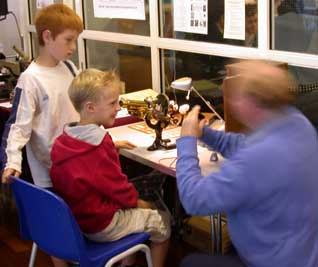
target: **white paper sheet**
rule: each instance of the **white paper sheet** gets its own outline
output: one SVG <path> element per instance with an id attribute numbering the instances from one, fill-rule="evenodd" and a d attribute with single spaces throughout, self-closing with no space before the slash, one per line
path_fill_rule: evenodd
<path id="1" fill-rule="evenodd" d="M 241 40 L 245 40 L 245 0 L 225 0 L 225 4 L 224 25 L 224 38 Z"/>
<path id="2" fill-rule="evenodd" d="M 98 18 L 119 18 L 126 19 L 145 20 L 145 4 L 144 0 L 124 0 L 126 1 L 120 0 L 93 0 L 94 8 L 94 16 Z"/>
<path id="3" fill-rule="evenodd" d="M 173 21 L 174 31 L 188 32 L 193 33 L 206 34 L 207 36 L 208 30 L 208 4 L 207 0 L 173 0 Z"/>
<path id="4" fill-rule="evenodd" d="M 6 102 L 4 102 L 0 103 L 0 107 L 9 108 L 13 107 L 12 106 L 12 104 L 8 101 Z"/>
<path id="5" fill-rule="evenodd" d="M 54 3 L 54 0 L 37 0 L 36 3 L 36 8 L 39 9 L 44 7 L 48 5 L 50 5 Z"/>

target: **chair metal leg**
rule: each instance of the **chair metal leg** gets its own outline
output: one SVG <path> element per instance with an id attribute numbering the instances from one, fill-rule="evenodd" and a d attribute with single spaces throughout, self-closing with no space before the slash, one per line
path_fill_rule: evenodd
<path id="1" fill-rule="evenodd" d="M 148 246 L 144 244 L 139 244 L 115 256 L 108 261 L 105 265 L 105 267 L 110 267 L 117 262 L 127 257 L 128 256 L 133 254 L 137 252 L 137 251 L 141 251 L 145 253 L 148 267 L 152 267 L 152 260 L 150 250 Z"/>
<path id="2" fill-rule="evenodd" d="M 33 242 L 32 247 L 31 253 L 29 261 L 29 263 L 28 267 L 34 267 L 35 260 L 38 247 L 36 243 Z"/>
<path id="3" fill-rule="evenodd" d="M 147 265 L 148 267 L 152 267 L 153 266 L 151 254 L 150 248 L 148 246 L 144 245 L 140 250 L 144 252 L 142 253 L 144 253 L 146 257 Z"/>

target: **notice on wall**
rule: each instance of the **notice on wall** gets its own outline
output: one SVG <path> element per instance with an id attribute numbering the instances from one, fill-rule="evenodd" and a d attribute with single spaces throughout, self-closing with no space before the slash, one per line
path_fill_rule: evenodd
<path id="1" fill-rule="evenodd" d="M 98 18 L 119 18 L 126 19 L 145 20 L 145 0 L 124 0 L 126 1 L 118 0 L 93 0 L 94 8 L 94 16 Z"/>
<path id="2" fill-rule="evenodd" d="M 245 0 L 225 0 L 224 11 L 224 38 L 241 40 L 245 40 Z"/>
<path id="3" fill-rule="evenodd" d="M 36 8 L 39 9 L 52 4 L 54 3 L 54 0 L 37 0 L 36 3 Z"/>
<path id="4" fill-rule="evenodd" d="M 207 14 L 208 10 L 208 4 L 207 0 L 173 0 L 173 23 L 174 31 L 189 32 L 191 33 L 208 34 L 208 18 Z"/>

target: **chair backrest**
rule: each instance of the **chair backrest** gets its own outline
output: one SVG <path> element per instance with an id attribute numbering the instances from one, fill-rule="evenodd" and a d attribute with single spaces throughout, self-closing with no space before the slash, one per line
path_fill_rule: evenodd
<path id="1" fill-rule="evenodd" d="M 11 177 L 12 181 L 11 185 L 18 209 L 21 233 L 23 238 L 31 239 L 42 249 L 51 255 L 68 260 L 74 260 L 79 261 L 81 257 L 81 251 L 83 251 L 85 247 L 83 236 L 69 208 L 61 198 L 49 191 L 15 177 Z"/>

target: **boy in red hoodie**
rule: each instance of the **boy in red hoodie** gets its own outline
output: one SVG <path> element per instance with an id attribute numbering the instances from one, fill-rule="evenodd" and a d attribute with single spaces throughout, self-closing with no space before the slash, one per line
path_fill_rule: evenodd
<path id="1" fill-rule="evenodd" d="M 64 128 L 64 132 L 56 139 L 51 152 L 52 165 L 50 173 L 54 189 L 69 205 L 81 229 L 89 239 L 99 242 L 117 240 L 129 234 L 144 231 L 151 234 L 151 249 L 154 267 L 163 267 L 169 245 L 170 229 L 169 221 L 163 212 L 150 208 L 148 203 L 138 198 L 138 193 L 132 183 L 128 182 L 127 176 L 123 174 L 120 165 L 118 153 L 110 135 L 101 126 L 109 127 L 113 125 L 117 113 L 119 109 L 119 79 L 114 72 L 105 72 L 94 69 L 87 69 L 74 79 L 69 89 L 69 96 L 75 108 L 80 113 L 80 121 L 68 125 Z"/>

